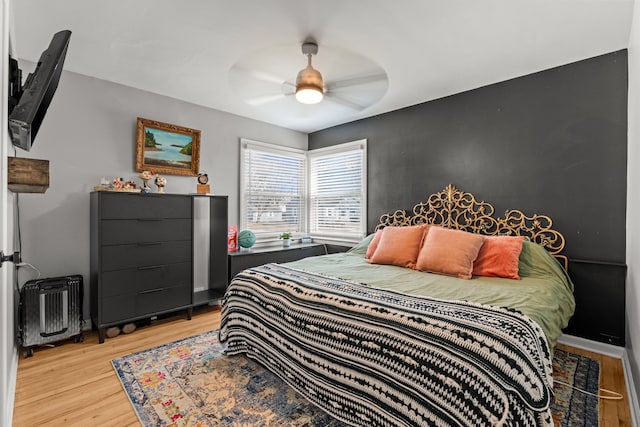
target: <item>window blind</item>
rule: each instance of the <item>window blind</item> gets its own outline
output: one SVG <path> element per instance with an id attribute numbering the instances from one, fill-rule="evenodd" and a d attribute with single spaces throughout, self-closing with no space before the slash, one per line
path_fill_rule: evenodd
<path id="1" fill-rule="evenodd" d="M 366 141 L 363 140 L 308 152 L 309 168 L 310 233 L 314 236 L 356 241 L 362 238 L 366 233 Z"/>
<path id="2" fill-rule="evenodd" d="M 297 232 L 303 232 L 305 228 L 305 189 L 306 157 L 303 152 L 291 149 L 279 149 L 269 145 L 252 142 L 242 141 L 241 150 L 241 210 L 240 229 L 250 229 L 258 235 L 275 237 L 284 231 Z"/>

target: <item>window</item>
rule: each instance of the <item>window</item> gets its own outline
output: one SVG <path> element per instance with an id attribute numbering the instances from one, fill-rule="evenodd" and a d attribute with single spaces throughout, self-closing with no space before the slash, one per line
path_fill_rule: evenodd
<path id="1" fill-rule="evenodd" d="M 276 237 L 283 231 L 298 232 L 305 232 L 306 156 L 304 151 L 275 146 L 242 139 L 241 144 L 241 208 L 240 229 L 251 229 L 257 236 L 263 238 Z"/>
<path id="2" fill-rule="evenodd" d="M 347 242 L 358 242 L 366 233 L 366 139 L 306 152 L 294 149 L 241 139 L 241 186 L 240 229 L 252 229 L 263 243 L 275 238 L 282 232 L 287 231 L 295 232 L 294 238 L 304 233 L 323 240 Z"/>
<path id="3" fill-rule="evenodd" d="M 309 167 L 309 230 L 312 236 L 342 240 L 359 241 L 366 233 L 366 140 L 362 140 L 316 150 L 308 151 Z"/>

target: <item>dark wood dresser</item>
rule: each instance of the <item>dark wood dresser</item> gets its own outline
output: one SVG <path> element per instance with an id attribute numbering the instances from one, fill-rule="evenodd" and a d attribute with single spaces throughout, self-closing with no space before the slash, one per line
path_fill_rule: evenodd
<path id="1" fill-rule="evenodd" d="M 100 343 L 104 342 L 106 328 L 174 311 L 185 309 L 190 320 L 193 303 L 193 197 L 189 195 L 94 192 L 90 196 L 91 215 L 90 294 L 91 320 L 98 330 Z M 224 197 L 224 224 L 218 224 L 215 230 L 220 236 L 211 239 L 217 243 L 219 239 L 226 245 L 226 197 Z M 226 260 L 226 246 L 223 254 L 216 255 Z M 226 268 L 220 273 L 226 279 Z M 213 212 L 222 212 L 221 208 Z"/>

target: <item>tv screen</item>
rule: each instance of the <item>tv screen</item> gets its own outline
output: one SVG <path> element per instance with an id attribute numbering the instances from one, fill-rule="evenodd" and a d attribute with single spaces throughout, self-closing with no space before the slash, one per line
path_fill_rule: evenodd
<path id="1" fill-rule="evenodd" d="M 58 32 L 54 35 L 48 48 L 43 52 L 33 73 L 29 74 L 23 86 L 17 90 L 14 88 L 10 89 L 9 112 L 9 130 L 13 145 L 29 151 L 41 125 L 58 85 L 71 34 L 71 31 L 66 30 Z M 15 86 L 16 80 L 19 87 L 21 78 L 21 70 L 16 66 L 10 68 L 9 81 Z"/>

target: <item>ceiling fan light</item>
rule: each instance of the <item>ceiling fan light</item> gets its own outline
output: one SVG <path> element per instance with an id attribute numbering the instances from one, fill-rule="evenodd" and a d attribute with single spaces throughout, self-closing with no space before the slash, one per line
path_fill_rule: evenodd
<path id="1" fill-rule="evenodd" d="M 311 53 L 308 56 L 308 65 L 298 73 L 296 80 L 296 98 L 300 103 L 309 104 L 314 104 L 318 103 L 323 99 L 324 85 L 323 79 L 321 73 L 313 68 L 311 64 Z"/>
<path id="2" fill-rule="evenodd" d="M 323 93 L 322 88 L 314 85 L 299 85 L 296 90 L 296 98 L 298 102 L 305 104 L 315 104 L 321 102 L 323 98 Z"/>

